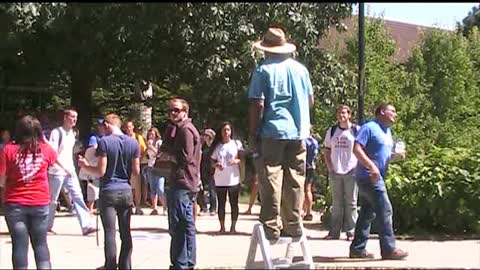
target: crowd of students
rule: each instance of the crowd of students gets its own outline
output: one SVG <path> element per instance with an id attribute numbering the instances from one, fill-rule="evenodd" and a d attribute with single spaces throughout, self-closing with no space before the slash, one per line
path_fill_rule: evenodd
<path id="1" fill-rule="evenodd" d="M 1 132 L 0 157 L 0 185 L 4 188 L 3 197 L 5 217 L 12 240 L 12 268 L 27 268 L 28 241 L 32 242 L 38 269 L 51 268 L 46 232 L 54 234 L 53 225 L 59 197 L 63 187 L 67 189 L 83 235 L 88 235 L 97 231 L 92 225 L 92 214 L 95 208 L 99 211 L 104 231 L 105 264 L 100 268 L 113 269 L 130 269 L 133 244 L 130 229 L 131 214 L 143 215 L 142 205 L 150 199 L 151 215 L 158 215 L 158 202 L 168 216 L 170 243 L 170 269 L 193 269 L 196 264 L 195 216 L 205 214 L 218 215 L 220 235 L 227 233 L 225 220 L 227 197 L 230 205 L 231 213 L 229 233 L 235 233 L 239 212 L 238 200 L 244 177 L 252 183 L 249 206 L 245 214 L 250 214 L 258 189 L 261 206 L 260 218 L 267 239 L 274 240 L 281 236 L 300 237 L 303 233 L 301 220 L 312 220 L 312 185 L 315 179 L 315 163 L 320 146 L 311 133 L 309 110 L 313 105 L 314 95 L 307 68 L 288 56 L 297 49 L 294 44 L 287 42 L 283 28 L 273 27 L 253 46 L 265 51 L 266 58 L 252 73 L 248 96 L 250 101 L 248 147 L 236 137 L 233 122 L 223 122 L 214 132 L 210 127 L 199 132 L 189 117 L 189 103 L 183 99 L 173 98 L 168 101 L 168 121 L 162 137 L 156 127 L 149 128 L 146 138 L 135 129 L 133 120 L 122 121 L 118 115 L 111 113 L 98 121 L 96 134 L 91 135 L 85 148 L 78 139 L 78 132 L 75 128 L 78 115 L 74 107 L 63 110 L 61 123 L 56 128 L 43 113 L 37 118 L 32 115 L 23 115 L 17 121 L 12 141 L 8 131 Z M 395 121 L 396 111 L 392 105 L 384 103 L 375 110 L 375 119 L 362 125 L 360 129 L 351 122 L 351 109 L 344 105 L 338 106 L 336 112 L 338 123 L 327 131 L 323 145 L 323 157 L 328 169 L 333 201 L 333 219 L 327 239 L 339 239 L 342 230 L 352 242 L 349 255 L 353 258 L 374 257 L 365 249 L 373 219 L 378 216 L 382 259 L 404 259 L 408 253 L 396 247 L 392 224 L 392 211 L 384 181 L 390 158 L 405 158 L 405 150 L 393 152 L 394 143 L 390 128 Z M 118 262 L 116 248 L 116 218 L 118 218 L 120 236 L 122 243 Z M 362 207 L 357 219 L 357 196 L 362 199 Z"/>

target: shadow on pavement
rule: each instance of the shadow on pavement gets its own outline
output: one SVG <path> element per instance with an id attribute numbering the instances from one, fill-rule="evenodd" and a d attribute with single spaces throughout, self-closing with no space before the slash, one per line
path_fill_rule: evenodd
<path id="1" fill-rule="evenodd" d="M 196 234 L 203 234 L 211 236 L 237 236 L 241 235 L 246 236 L 251 236 L 251 233 L 242 232 L 238 232 L 238 231 L 234 233 L 226 232 L 221 234 L 217 231 L 199 231 L 197 230 Z"/>
<path id="2" fill-rule="evenodd" d="M 313 256 L 313 261 L 316 263 L 321 263 L 319 262 L 326 263 L 340 263 L 338 262 L 347 263 L 363 262 L 372 261 L 380 261 L 383 259 L 379 258 L 364 258 L 366 259 L 360 258 L 351 258 L 347 256 L 336 256 L 332 257 L 322 256 Z M 301 260 L 303 259 L 302 257 L 298 257 L 300 261 Z M 295 262 L 295 258 L 298 258 L 296 256 L 294 259 Z"/>
<path id="3" fill-rule="evenodd" d="M 329 228 L 325 226 L 325 224 L 319 222 L 303 221 L 303 224 L 304 228 L 311 230 L 328 230 Z"/>
<path id="4" fill-rule="evenodd" d="M 131 231 L 144 231 L 152 233 L 167 233 L 168 235 L 168 230 L 166 229 L 155 227 L 139 227 L 135 228 L 131 228 Z"/>

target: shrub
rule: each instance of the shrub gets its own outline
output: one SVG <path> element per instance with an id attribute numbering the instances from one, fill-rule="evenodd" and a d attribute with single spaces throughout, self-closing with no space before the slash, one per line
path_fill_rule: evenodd
<path id="1" fill-rule="evenodd" d="M 480 233 L 480 210 L 478 206 L 480 197 L 480 154 L 477 149 L 457 148 L 439 148 L 433 147 L 430 152 L 410 159 L 407 158 L 404 162 L 391 164 L 387 184 L 389 195 L 394 211 L 394 221 L 395 229 L 400 233 L 412 232 L 416 233 L 423 232 L 462 233 Z"/>

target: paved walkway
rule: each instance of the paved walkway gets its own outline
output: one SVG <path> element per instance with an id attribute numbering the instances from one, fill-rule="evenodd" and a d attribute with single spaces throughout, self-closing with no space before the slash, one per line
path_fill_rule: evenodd
<path id="1" fill-rule="evenodd" d="M 348 258 L 348 252 L 349 242 L 344 239 L 327 241 L 322 239 L 328 232 L 320 229 L 319 217 L 317 213 L 312 222 L 305 223 L 311 250 L 317 268 L 356 269 L 417 268 L 429 269 L 462 268 L 480 268 L 480 240 L 434 241 L 424 241 L 398 240 L 398 246 L 409 251 L 410 255 L 405 261 L 384 261 L 380 259 L 379 243 L 376 237 L 369 241 L 367 249 L 377 255 L 375 259 L 367 260 L 354 260 Z M 219 227 L 217 216 L 202 216 L 197 218 L 197 228 L 199 232 L 197 236 L 197 268 L 204 269 L 244 268 L 253 226 L 257 223 L 258 215 L 240 215 L 237 227 L 238 234 L 232 235 L 215 235 Z M 103 233 L 99 234 L 100 246 L 96 245 L 95 234 L 88 236 L 81 236 L 79 225 L 75 216 L 62 214 L 57 215 L 55 229 L 58 235 L 48 237 L 48 242 L 51 255 L 52 266 L 56 269 L 94 269 L 103 264 Z M 132 266 L 136 269 L 166 269 L 169 265 L 169 251 L 170 237 L 167 232 L 168 226 L 166 216 L 145 216 L 132 216 L 132 231 L 134 248 L 132 258 Z M 12 268 L 11 263 L 11 243 L 4 217 L 0 217 L 0 269 Z M 277 257 L 285 253 L 285 246 L 275 246 L 272 250 Z M 29 269 L 35 269 L 33 253 L 30 247 L 29 254 Z M 258 250 L 256 259 L 261 267 L 261 256 Z M 226 227 L 230 227 L 228 207 Z M 240 205 L 240 212 L 246 210 L 246 205 Z M 254 209 L 254 214 L 260 212 L 257 205 Z M 117 236 L 118 253 L 120 245 L 120 240 Z M 144 209 L 145 213 L 149 213 L 150 209 Z"/>

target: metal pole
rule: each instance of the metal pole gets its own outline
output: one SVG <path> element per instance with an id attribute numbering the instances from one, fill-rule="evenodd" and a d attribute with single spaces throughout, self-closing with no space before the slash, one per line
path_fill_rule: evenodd
<path id="1" fill-rule="evenodd" d="M 360 1 L 359 6 L 358 22 L 359 30 L 359 51 L 358 58 L 359 56 L 358 84 L 358 120 L 359 124 L 363 124 L 365 116 L 364 115 L 364 97 L 365 75 L 365 28 L 364 24 L 365 20 L 364 15 L 364 3 Z"/>

